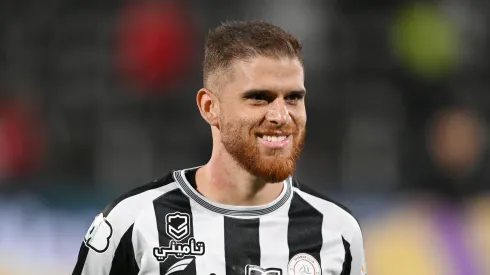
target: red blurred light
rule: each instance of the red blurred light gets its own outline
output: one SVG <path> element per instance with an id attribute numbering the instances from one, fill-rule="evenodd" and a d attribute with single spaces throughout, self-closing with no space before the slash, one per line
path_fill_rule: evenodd
<path id="1" fill-rule="evenodd" d="M 0 104 L 0 178 L 12 178 L 27 175 L 36 171 L 41 163 L 45 142 L 45 133 L 42 128 L 39 119 L 28 109 L 24 106 L 12 102 Z"/>
<path id="2" fill-rule="evenodd" d="M 184 75 L 189 67 L 192 53 L 191 47 L 193 30 L 192 25 L 183 8 L 178 5 L 168 2 L 144 2 L 132 2 L 122 10 L 117 32 L 116 56 L 118 68 L 126 80 L 138 84 L 144 88 L 153 88 L 172 83 Z"/>

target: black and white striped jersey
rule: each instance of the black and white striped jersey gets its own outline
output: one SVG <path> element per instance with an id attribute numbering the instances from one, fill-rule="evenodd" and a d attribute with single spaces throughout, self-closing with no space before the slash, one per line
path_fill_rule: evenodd
<path id="1" fill-rule="evenodd" d="M 129 192 L 106 207 L 95 219 L 84 238 L 73 274 L 94 275 L 120 275 L 133 274 L 156 275 L 318 275 L 366 275 L 362 235 L 360 226 L 351 214 L 336 204 L 310 192 L 291 177 L 284 181 L 283 191 L 277 199 L 265 206 L 237 206 L 223 205 L 210 201 L 196 191 L 195 178 L 196 167 L 172 172 L 163 178 Z"/>

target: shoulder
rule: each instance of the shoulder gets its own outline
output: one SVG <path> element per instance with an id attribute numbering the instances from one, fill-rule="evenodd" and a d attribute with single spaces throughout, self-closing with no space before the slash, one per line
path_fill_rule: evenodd
<path id="1" fill-rule="evenodd" d="M 293 187 L 294 193 L 301 197 L 305 201 L 313 207 L 325 217 L 329 222 L 329 227 L 342 230 L 344 232 L 348 232 L 352 234 L 358 234 L 360 231 L 360 224 L 348 207 L 333 199 L 322 194 L 294 178 L 293 179 Z"/>
<path id="2" fill-rule="evenodd" d="M 114 217 L 127 216 L 129 212 L 133 212 L 142 208 L 147 203 L 166 193 L 175 189 L 178 187 L 175 183 L 171 172 L 166 175 L 149 183 L 142 185 L 123 194 L 108 204 L 102 211 L 104 218 Z"/>
<path id="3" fill-rule="evenodd" d="M 108 204 L 96 218 L 93 223 L 89 232 L 93 227 L 98 228 L 101 226 L 107 228 L 103 231 L 108 231 L 108 234 L 120 236 L 124 234 L 133 224 L 145 206 L 157 198 L 165 194 L 178 188 L 178 186 L 175 182 L 171 173 L 170 173 L 163 177 L 129 191 L 123 194 Z"/>

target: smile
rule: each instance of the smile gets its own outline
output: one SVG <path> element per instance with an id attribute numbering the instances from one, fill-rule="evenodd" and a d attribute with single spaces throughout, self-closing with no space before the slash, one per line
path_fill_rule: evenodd
<path id="1" fill-rule="evenodd" d="M 289 143 L 290 139 L 290 135 L 275 136 L 269 135 L 265 135 L 261 136 L 258 136 L 258 141 L 259 139 L 260 143 L 269 148 L 277 149 L 278 148 L 283 148 Z"/>

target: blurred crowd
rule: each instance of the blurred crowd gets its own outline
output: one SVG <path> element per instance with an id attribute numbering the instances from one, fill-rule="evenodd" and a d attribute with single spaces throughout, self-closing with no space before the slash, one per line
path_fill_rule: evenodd
<path id="1" fill-rule="evenodd" d="M 204 39 L 208 30 L 227 20 L 263 19 L 276 24 L 298 35 L 304 44 L 308 118 L 306 146 L 300 160 L 296 176 L 321 192 L 335 198 L 351 208 L 363 228 L 369 274 L 419 274 L 490 275 L 490 169 L 487 132 L 490 115 L 490 19 L 490 2 L 477 0 L 398 0 L 349 0 L 185 1 L 154 0 L 122 1 L 0 0 L 0 159 L 0 274 L 67 274 L 73 266 L 80 242 L 94 216 L 107 201 L 129 189 L 145 183 L 171 170 L 204 164 L 211 154 L 210 130 L 199 115 L 194 98 L 202 83 L 201 67 Z M 39 264 L 22 265 L 26 255 L 32 255 Z"/>

